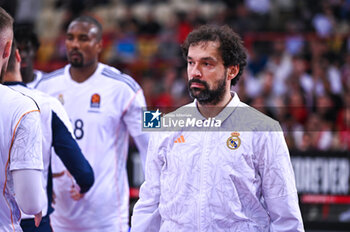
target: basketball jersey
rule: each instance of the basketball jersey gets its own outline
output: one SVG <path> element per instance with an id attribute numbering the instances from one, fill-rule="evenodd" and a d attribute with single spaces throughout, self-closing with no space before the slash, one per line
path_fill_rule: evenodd
<path id="1" fill-rule="evenodd" d="M 51 154 L 55 151 L 52 151 L 52 134 L 53 136 L 52 127 L 52 109 L 59 117 L 64 119 L 63 122 L 67 118 L 66 113 L 64 109 L 56 99 L 40 91 L 33 89 L 29 89 L 23 84 L 19 82 L 12 82 L 13 84 L 9 84 L 8 87 L 25 95 L 35 100 L 38 105 L 40 109 L 41 124 L 42 132 L 42 149 L 44 169 L 43 172 L 43 186 L 45 190 L 48 182 L 48 174 L 51 157 Z M 47 198 L 44 207 L 42 210 L 42 215 L 46 217 L 48 206 Z M 22 218 L 35 218 L 31 215 L 27 215 L 22 212 Z M 69 121 L 64 125 L 71 130 L 71 127 Z"/>
<path id="2" fill-rule="evenodd" d="M 93 186 L 83 199 L 76 201 L 72 200 L 69 193 L 71 185 L 70 180 L 65 181 L 59 178 L 54 179 L 54 189 L 56 196 L 55 212 L 51 215 L 51 221 L 55 231 L 127 231 L 129 215 L 129 190 L 126 167 L 128 149 L 129 133 L 134 137 L 142 135 L 141 126 L 142 108 L 146 106 L 142 88 L 129 76 L 122 74 L 119 70 L 99 62 L 97 70 L 86 81 L 79 83 L 72 80 L 69 71 L 70 65 L 44 76 L 35 88 L 46 92 L 60 100 L 67 112 L 73 125 L 73 131 L 79 145 L 87 159 L 92 166 L 95 174 L 95 182 Z"/>
<path id="3" fill-rule="evenodd" d="M 41 150 L 41 138 L 40 117 L 38 108 L 33 100 L 7 87 L 0 84 L 0 107 L 1 105 L 0 115 L 0 185 L 2 193 L 0 197 L 0 231 L 22 231 L 19 225 L 21 214 L 18 206 L 15 200 L 13 181 L 11 171 L 25 169 L 32 169 L 43 170 L 43 164 Z"/>

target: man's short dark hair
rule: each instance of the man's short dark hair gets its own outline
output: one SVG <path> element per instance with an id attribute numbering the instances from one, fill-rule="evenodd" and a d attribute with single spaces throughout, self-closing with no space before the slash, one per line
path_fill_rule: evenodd
<path id="1" fill-rule="evenodd" d="M 219 51 L 221 54 L 225 67 L 239 65 L 239 72 L 236 77 L 231 80 L 231 85 L 235 85 L 238 81 L 243 72 L 244 68 L 247 63 L 246 58 L 247 60 L 246 50 L 243 45 L 243 42 L 238 34 L 237 34 L 228 26 L 204 25 L 192 31 L 187 37 L 185 41 L 182 45 L 182 50 L 183 56 L 187 59 L 188 52 L 190 45 L 196 45 L 202 42 L 214 41 L 218 41 L 220 44 Z"/>
<path id="2" fill-rule="evenodd" d="M 91 16 L 85 15 L 83 16 L 79 16 L 79 17 L 74 19 L 71 23 L 74 22 L 86 22 L 95 25 L 98 30 L 97 33 L 97 39 L 99 42 L 102 38 L 102 34 L 103 30 L 101 23 L 98 20 Z"/>
<path id="3" fill-rule="evenodd" d="M 40 46 L 40 42 L 36 33 L 33 31 L 34 29 L 32 26 L 28 25 L 15 25 L 14 30 L 14 36 L 18 44 L 28 43 L 26 42 L 30 41 L 33 46 L 35 50 L 36 52 Z"/>
<path id="4" fill-rule="evenodd" d="M 13 19 L 1 6 L 0 9 L 0 31 L 5 30 L 3 29 L 8 28 L 12 29 L 13 25 Z"/>

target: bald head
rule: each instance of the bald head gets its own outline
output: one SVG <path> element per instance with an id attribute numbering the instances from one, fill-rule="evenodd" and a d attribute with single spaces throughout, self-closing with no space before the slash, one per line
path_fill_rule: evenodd
<path id="1" fill-rule="evenodd" d="M 13 37 L 13 19 L 4 9 L 0 7 L 0 69 L 0 76 L 1 80 L 3 75 L 6 69 L 8 60 L 10 54 Z"/>

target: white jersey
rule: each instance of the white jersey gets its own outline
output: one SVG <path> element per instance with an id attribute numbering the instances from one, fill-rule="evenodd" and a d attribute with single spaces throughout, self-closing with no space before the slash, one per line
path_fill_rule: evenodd
<path id="1" fill-rule="evenodd" d="M 35 87 L 40 80 L 41 80 L 43 76 L 43 72 L 39 70 L 35 70 L 33 71 L 34 75 L 34 78 L 32 82 L 28 83 L 27 84 L 28 87 L 31 88 L 35 88 Z"/>
<path id="2" fill-rule="evenodd" d="M 134 137 L 142 134 L 141 127 L 142 107 L 146 107 L 142 89 L 132 78 L 105 64 L 99 63 L 96 72 L 84 82 L 78 83 L 72 80 L 69 71 L 70 65 L 45 76 L 37 85 L 38 89 L 44 91 L 57 98 L 62 102 L 71 120 L 74 130 L 74 134 L 83 153 L 93 168 L 95 176 L 95 182 L 93 186 L 80 201 L 75 201 L 71 199 L 69 192 L 72 183 L 68 180 L 63 182 L 60 178 L 54 178 L 54 189 L 56 196 L 55 210 L 51 217 L 52 225 L 55 231 L 85 231 L 89 232 L 114 231 L 127 231 L 129 214 L 129 190 L 126 167 L 128 149 L 129 133 Z"/>
<path id="3" fill-rule="evenodd" d="M 145 173 L 146 180 L 141 187 L 139 200 L 134 207 L 131 231 L 135 232 L 196 231 L 206 232 L 219 231 L 241 231 L 258 232 L 281 231 L 304 231 L 298 200 L 293 171 L 287 146 L 280 127 L 278 123 L 240 101 L 236 93 L 232 100 L 214 119 L 222 121 L 221 127 L 215 131 L 215 127 L 189 130 L 180 129 L 174 132 L 161 132 L 152 134 L 149 145 Z M 173 115 L 186 114 L 192 113 L 192 117 L 199 120 L 205 120 L 196 107 L 196 101 L 177 110 Z"/>
<path id="4" fill-rule="evenodd" d="M 43 164 L 41 152 L 41 135 L 39 110 L 34 101 L 13 90 L 0 84 L 0 105 L 1 107 L 0 114 L 0 187 L 2 193 L 0 199 L 0 231 L 22 231 L 18 223 L 21 217 L 20 211 L 15 199 L 11 171 L 23 169 L 35 169 L 39 170 L 43 169 Z"/>
<path id="5" fill-rule="evenodd" d="M 52 109 L 60 118 L 67 119 L 68 117 L 64 109 L 58 100 L 40 91 L 33 89 L 29 89 L 22 84 L 18 84 L 13 85 L 9 85 L 9 89 L 10 88 L 23 94 L 35 100 L 38 105 L 40 109 L 41 125 L 43 137 L 42 138 L 42 150 L 44 167 L 43 174 L 43 186 L 46 191 L 48 180 L 48 175 L 51 155 L 54 151 L 52 149 Z M 44 206 L 42 210 L 42 215 L 46 217 L 48 206 L 48 202 L 46 197 Z M 27 215 L 22 212 L 22 219 L 31 218 L 35 217 L 31 215 Z M 71 128 L 70 122 L 66 120 L 65 124 L 67 128 Z"/>

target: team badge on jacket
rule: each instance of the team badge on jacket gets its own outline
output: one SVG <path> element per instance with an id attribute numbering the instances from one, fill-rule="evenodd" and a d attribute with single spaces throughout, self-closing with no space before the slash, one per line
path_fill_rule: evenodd
<path id="1" fill-rule="evenodd" d="M 241 141 L 239 137 L 241 135 L 237 132 L 233 132 L 232 134 L 231 132 L 231 136 L 227 139 L 227 146 L 228 148 L 233 150 L 237 149 L 241 145 Z"/>
<path id="2" fill-rule="evenodd" d="M 101 98 L 99 94 L 96 93 L 91 96 L 91 100 L 90 107 L 93 108 L 99 108 L 100 106 Z"/>

